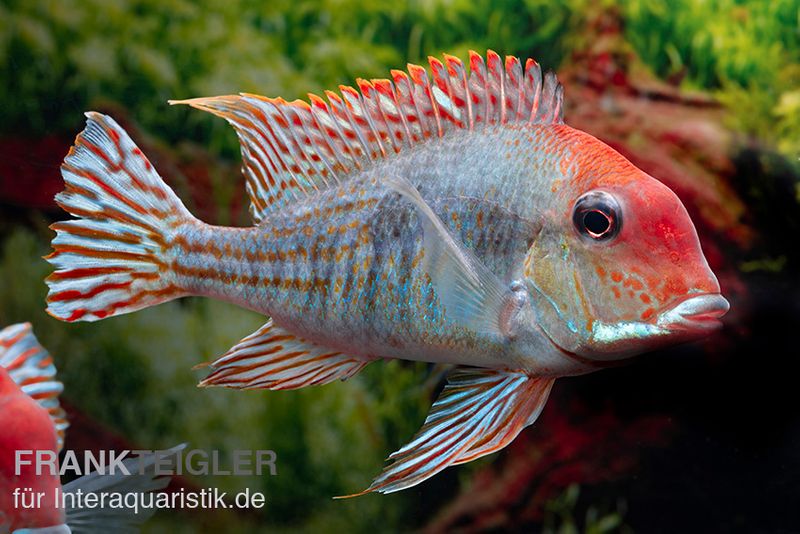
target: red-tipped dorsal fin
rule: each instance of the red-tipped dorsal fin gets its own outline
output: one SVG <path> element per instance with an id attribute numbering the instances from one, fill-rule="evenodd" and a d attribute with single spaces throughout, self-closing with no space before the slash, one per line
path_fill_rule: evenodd
<path id="1" fill-rule="evenodd" d="M 64 411 L 59 404 L 59 396 L 63 390 L 63 384 L 56 380 L 56 370 L 51 355 L 40 344 L 34 335 L 29 322 L 12 325 L 0 330 L 0 367 L 3 367 L 11 378 L 24 393 L 39 403 L 49 414 L 57 434 L 59 452 L 63 446 L 65 431 L 69 424 Z"/>
<path id="2" fill-rule="evenodd" d="M 257 223 L 268 213 L 313 191 L 343 181 L 349 173 L 363 169 L 373 161 L 392 156 L 411 146 L 442 136 L 455 129 L 475 130 L 490 125 L 518 123 L 562 124 L 562 89 L 553 73 L 542 74 L 540 66 L 533 59 L 526 62 L 524 72 L 520 60 L 509 55 L 504 64 L 496 53 L 488 51 L 485 62 L 479 54 L 470 51 L 469 73 L 460 59 L 445 54 L 444 61 L 429 57 L 432 80 L 423 67 L 409 64 L 407 71 L 391 70 L 392 80 L 356 80 L 360 91 L 348 86 L 340 86 L 340 95 L 326 90 L 327 101 L 315 95 L 309 95 L 310 104 L 299 101 L 293 102 L 247 94 L 190 99 L 169 102 L 187 104 L 223 117 L 235 127 L 241 143 L 244 170 L 251 199 L 251 212 Z"/>

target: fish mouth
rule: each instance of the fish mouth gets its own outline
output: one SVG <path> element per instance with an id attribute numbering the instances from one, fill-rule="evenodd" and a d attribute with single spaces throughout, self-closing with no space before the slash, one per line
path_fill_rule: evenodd
<path id="1" fill-rule="evenodd" d="M 722 323 L 719 319 L 726 314 L 730 307 L 728 302 L 721 294 L 702 294 L 690 296 L 682 300 L 662 314 L 658 320 L 658 325 L 671 331 L 680 331 L 701 334 L 713 331 L 721 327 Z"/>

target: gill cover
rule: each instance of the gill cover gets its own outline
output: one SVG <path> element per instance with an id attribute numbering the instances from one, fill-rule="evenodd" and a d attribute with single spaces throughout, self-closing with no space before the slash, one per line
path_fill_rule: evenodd
<path id="1" fill-rule="evenodd" d="M 611 148 L 589 135 L 580 132 L 581 150 L 575 155 L 574 176 L 567 177 L 569 185 L 553 196 L 540 233 L 525 261 L 524 273 L 534 289 L 531 295 L 540 325 L 554 344 L 563 350 L 595 360 L 613 360 L 625 358 L 661 345 L 695 337 L 709 329 L 689 327 L 675 310 L 685 300 L 704 295 L 717 296 L 703 299 L 705 312 L 714 319 L 727 311 L 727 303 L 719 294 L 719 285 L 703 254 L 695 228 L 683 204 L 669 188 L 638 169 Z M 599 153 L 608 162 L 601 167 L 595 164 Z"/>

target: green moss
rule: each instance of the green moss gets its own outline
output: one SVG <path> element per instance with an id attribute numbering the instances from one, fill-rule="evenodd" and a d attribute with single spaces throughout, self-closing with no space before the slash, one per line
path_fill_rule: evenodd
<path id="1" fill-rule="evenodd" d="M 444 51 L 464 57 L 470 48 L 535 57 L 547 68 L 556 68 L 582 40 L 581 32 L 587 11 L 596 12 L 597 4 L 583 0 L 552 2 L 541 0 L 440 0 L 399 4 L 386 0 L 282 0 L 266 3 L 238 0 L 214 1 L 201 8 L 186 0 L 109 2 L 104 0 L 47 2 L 11 0 L 0 7 L 0 99 L 15 105 L 0 107 L 0 131 L 42 133 L 57 130 L 72 133 L 82 124 L 82 111 L 110 99 L 124 105 L 145 128 L 172 142 L 189 137 L 233 158 L 238 154 L 235 138 L 226 125 L 201 113 L 166 107 L 166 99 L 245 91 L 290 98 L 352 82 L 357 77 L 387 77 L 388 70 Z M 617 9 L 623 19 L 626 37 L 647 66 L 664 77 L 685 71 L 687 86 L 716 90 L 734 113 L 734 127 L 777 145 L 786 155 L 799 152 L 800 126 L 794 108 L 800 58 L 797 3 L 792 0 L 677 0 L 633 0 L 622 2 L 605 0 L 601 6 Z"/>
<path id="2" fill-rule="evenodd" d="M 237 0 L 216 1 L 203 8 L 185 0 L 108 2 L 104 0 L 47 2 L 11 1 L 3 9 L 0 35 L 0 101 L 16 103 L 0 108 L 0 131 L 40 133 L 58 131 L 73 133 L 82 124 L 82 111 L 110 99 L 124 105 L 145 128 L 172 142 L 189 137 L 235 157 L 238 153 L 235 138 L 224 123 L 197 112 L 168 107 L 165 100 L 245 91 L 290 98 L 352 82 L 357 77 L 386 77 L 390 68 L 402 67 L 406 61 L 422 61 L 427 54 L 447 51 L 464 55 L 469 48 L 484 50 L 492 46 L 500 52 L 535 56 L 546 66 L 555 67 L 567 50 L 561 39 L 571 25 L 574 1 L 562 5 L 538 0 L 500 2 L 442 1 L 409 3 L 400 8 L 396 2 L 359 0 L 279 1 L 266 3 Z"/>
<path id="3" fill-rule="evenodd" d="M 686 73 L 685 84 L 697 88 L 713 90 L 731 112 L 733 128 L 779 148 L 784 154 L 796 157 L 800 154 L 800 126 L 795 95 L 800 78 L 800 34 L 797 29 L 800 18 L 800 9 L 794 0 L 713 0 L 707 1 L 685 0 L 632 0 L 621 3 L 627 38 L 645 62 L 657 73 L 665 77 L 682 71 Z"/>

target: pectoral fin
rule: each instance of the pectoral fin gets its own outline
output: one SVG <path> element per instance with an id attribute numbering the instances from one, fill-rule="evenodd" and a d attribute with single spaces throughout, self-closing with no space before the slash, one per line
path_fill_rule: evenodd
<path id="1" fill-rule="evenodd" d="M 458 368 L 449 376 L 448 383 L 435 403 L 423 426 L 411 442 L 388 457 L 393 460 L 365 491 L 347 497 L 352 497 L 371 492 L 390 493 L 411 487 L 431 477 L 449 466 L 470 461 L 503 448 L 515 438 L 521 430 L 535 421 L 547 400 L 554 378 L 530 377 L 523 373 L 482 369 Z"/>
<path id="2" fill-rule="evenodd" d="M 125 503 L 129 502 L 128 496 L 135 494 L 141 495 L 162 490 L 170 483 L 171 477 L 162 474 L 176 472 L 176 467 L 182 460 L 182 452 L 186 447 L 185 443 L 164 451 L 146 453 L 139 457 L 129 458 L 123 461 L 126 471 L 101 474 L 96 471 L 72 481 L 64 486 L 62 491 L 65 498 L 66 507 L 65 512 L 67 523 L 74 533 L 105 533 L 109 532 L 128 533 L 139 532 L 139 526 L 152 516 L 156 512 L 156 507 L 144 507 L 140 509 L 128 506 L 113 506 L 114 499 L 104 497 L 115 495 L 122 495 Z M 93 494 L 101 497 L 99 506 L 75 507 L 84 501 L 80 498 L 75 496 Z"/>
<path id="3" fill-rule="evenodd" d="M 259 330 L 245 338 L 209 366 L 213 369 L 210 375 L 200 382 L 200 387 L 219 386 L 241 389 L 269 389 L 274 390 L 297 389 L 308 386 L 325 384 L 338 380 L 344 380 L 358 373 L 370 360 L 347 355 L 318 345 L 293 335 L 270 321 Z"/>
<path id="4" fill-rule="evenodd" d="M 446 316 L 457 324 L 476 332 L 505 336 L 505 327 L 502 323 L 502 318 L 508 315 L 504 312 L 513 296 L 511 290 L 467 248 L 456 241 L 439 218 L 421 196 L 417 189 L 406 178 L 391 176 L 384 179 L 385 184 L 414 204 L 417 209 L 423 229 L 423 251 L 422 269 L 429 274 L 439 299 L 445 308 Z"/>

